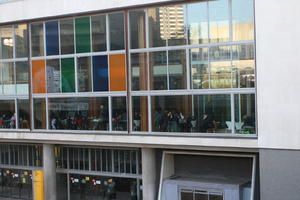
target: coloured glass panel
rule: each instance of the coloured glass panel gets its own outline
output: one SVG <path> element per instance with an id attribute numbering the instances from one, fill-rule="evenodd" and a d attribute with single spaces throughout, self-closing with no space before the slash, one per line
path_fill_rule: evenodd
<path id="1" fill-rule="evenodd" d="M 32 63 L 32 79 L 33 89 L 33 93 L 46 93 L 46 88 L 45 71 L 45 61 L 43 60 L 33 60 Z"/>
<path id="2" fill-rule="evenodd" d="M 65 59 L 61 59 L 61 76 L 62 88 L 62 92 L 75 92 L 75 74 L 74 59 L 72 58 L 63 58 Z"/>
<path id="3" fill-rule="evenodd" d="M 59 53 L 59 44 L 58 27 L 58 21 L 50 21 L 45 23 L 46 39 L 46 51 L 47 55 L 58 55 Z"/>
<path id="4" fill-rule="evenodd" d="M 93 83 L 94 91 L 108 91 L 108 59 L 106 55 L 102 55 L 104 56 L 93 56 Z"/>
<path id="5" fill-rule="evenodd" d="M 125 58 L 125 54 L 118 54 L 114 55 L 110 55 L 109 57 L 110 69 L 110 91 L 125 91 L 126 89 L 126 75 Z"/>
<path id="6" fill-rule="evenodd" d="M 80 18 L 76 18 L 75 21 L 76 42 L 76 53 L 80 53 L 89 52 L 91 51 L 91 47 L 90 32 L 90 17 L 82 17 Z"/>

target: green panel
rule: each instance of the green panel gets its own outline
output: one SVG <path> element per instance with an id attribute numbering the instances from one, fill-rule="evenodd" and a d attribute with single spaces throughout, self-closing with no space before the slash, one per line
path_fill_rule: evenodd
<path id="1" fill-rule="evenodd" d="M 64 58 L 66 59 L 61 59 L 61 69 L 62 87 L 62 92 L 75 92 L 75 74 L 74 59 L 72 58 Z"/>
<path id="2" fill-rule="evenodd" d="M 80 18 L 76 18 L 75 21 L 76 40 L 76 51 L 77 53 L 81 53 L 90 52 L 91 50 L 90 30 L 90 18 L 88 17 L 84 17 Z"/>

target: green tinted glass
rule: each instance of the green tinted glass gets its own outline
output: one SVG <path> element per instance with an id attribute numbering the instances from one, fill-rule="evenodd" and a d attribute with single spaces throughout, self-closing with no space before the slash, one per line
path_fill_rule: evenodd
<path id="1" fill-rule="evenodd" d="M 91 43 L 90 36 L 90 18 L 88 17 L 84 17 L 80 18 L 76 18 L 75 21 L 76 40 L 76 52 L 79 53 L 90 52 L 91 50 L 91 46 L 90 41 Z"/>
<path id="2" fill-rule="evenodd" d="M 75 92 L 75 76 L 74 59 L 72 58 L 64 58 L 66 59 L 61 59 L 61 68 L 62 86 L 62 92 Z"/>

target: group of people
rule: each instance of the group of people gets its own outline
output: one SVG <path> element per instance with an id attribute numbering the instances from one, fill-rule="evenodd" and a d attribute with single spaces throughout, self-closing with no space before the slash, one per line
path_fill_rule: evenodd
<path id="1" fill-rule="evenodd" d="M 11 113 L 6 113 L 8 114 L 3 114 L 0 118 L 0 128 L 4 128 L 11 129 L 16 128 L 16 114 L 14 113 L 15 114 Z"/>

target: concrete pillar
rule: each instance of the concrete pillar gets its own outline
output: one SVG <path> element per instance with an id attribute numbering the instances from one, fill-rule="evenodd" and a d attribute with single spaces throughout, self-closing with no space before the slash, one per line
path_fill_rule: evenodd
<path id="1" fill-rule="evenodd" d="M 146 148 L 142 148 L 142 171 L 143 191 L 143 200 L 156 200 L 157 197 L 157 193 L 156 188 L 157 190 L 156 183 L 156 161 L 155 150 L 153 149 Z"/>
<path id="2" fill-rule="evenodd" d="M 55 200 L 57 199 L 56 190 L 56 166 L 55 162 L 54 145 L 48 144 L 44 144 L 43 147 L 43 161 L 44 181 L 44 199 L 47 200 Z"/>

